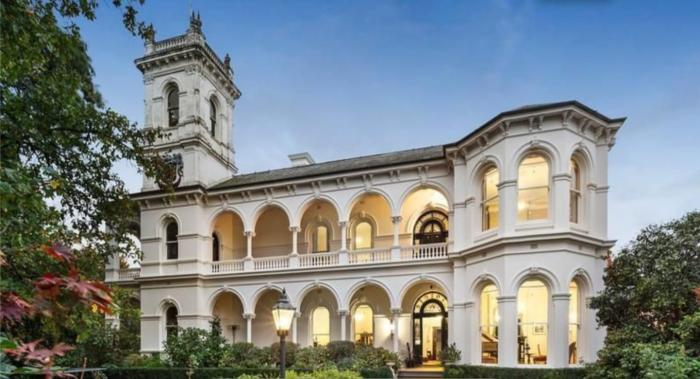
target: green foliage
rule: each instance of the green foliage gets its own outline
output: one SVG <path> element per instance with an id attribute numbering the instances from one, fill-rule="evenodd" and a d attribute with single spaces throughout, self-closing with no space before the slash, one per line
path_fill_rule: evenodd
<path id="1" fill-rule="evenodd" d="M 356 370 L 369 369 L 379 369 L 386 366 L 386 362 L 399 362 L 399 359 L 397 355 L 383 348 L 377 348 L 369 346 L 357 346 L 353 355 L 353 362 L 352 369 Z"/>
<path id="2" fill-rule="evenodd" d="M 344 370 L 340 371 L 335 368 L 329 368 L 331 369 L 317 370 L 318 371 L 304 372 L 288 371 L 286 375 L 288 379 L 362 379 L 362 376 L 356 372 L 348 370 Z"/>
<path id="3" fill-rule="evenodd" d="M 591 370 L 590 378 L 623 378 L 656 377 L 661 373 L 672 375 L 683 375 L 694 370 L 700 357 L 700 315 L 700 305 L 693 290 L 700 288 L 700 212 L 694 211 L 682 218 L 662 225 L 654 225 L 644 228 L 633 242 L 619 253 L 605 271 L 605 287 L 602 293 L 591 301 L 591 307 L 596 309 L 599 323 L 607 328 L 605 346 L 598 354 L 598 360 Z"/>
<path id="4" fill-rule="evenodd" d="M 343 360 L 347 360 L 348 358 L 352 358 L 355 348 L 355 344 L 351 341 L 330 341 L 326 346 L 328 353 L 330 359 L 337 364 L 338 363 Z"/>
<path id="5" fill-rule="evenodd" d="M 370 369 L 360 369 L 359 371 L 360 375 L 364 378 L 394 378 L 394 374 L 390 368 L 386 366 L 385 367 Z"/>
<path id="6" fill-rule="evenodd" d="M 221 361 L 220 362 L 220 366 L 225 367 L 250 368 L 254 368 L 263 366 L 267 364 L 261 355 L 261 350 L 251 343 L 239 342 L 238 343 L 228 344 L 223 348 Z"/>
<path id="7" fill-rule="evenodd" d="M 219 319 L 216 318 L 210 322 L 210 330 L 206 331 L 198 328 L 192 328 L 178 329 L 178 333 L 169 337 L 164 344 L 164 351 L 171 365 L 175 367 L 186 367 L 190 368 L 205 367 L 218 367 L 223 358 L 226 345 L 225 339 L 222 335 L 222 331 Z"/>
<path id="8" fill-rule="evenodd" d="M 335 367 L 332 361 L 331 362 L 327 347 L 321 346 L 310 346 L 308 347 L 301 348 L 297 351 L 295 364 L 289 366 L 295 369 L 318 370 L 326 369 L 331 367 Z"/>
<path id="9" fill-rule="evenodd" d="M 585 377 L 587 371 L 583 368 L 561 368 L 557 369 L 543 368 L 514 368 L 487 366 L 451 365 L 445 367 L 444 378 L 481 378 L 504 379 L 581 379 Z"/>
<path id="10" fill-rule="evenodd" d="M 104 370 L 109 379 L 188 379 L 187 372 L 190 370 L 186 368 L 112 368 Z M 253 375 L 262 379 L 273 378 L 277 378 L 279 371 L 276 369 L 267 369 L 263 368 L 255 369 L 227 368 L 196 368 L 192 370 L 192 378 L 203 379 L 236 378 L 246 374 Z"/>
<path id="11" fill-rule="evenodd" d="M 440 352 L 440 357 L 441 361 L 448 364 L 460 361 L 461 359 L 461 351 L 456 347 L 456 343 L 453 343 L 444 349 Z"/>
<path id="12" fill-rule="evenodd" d="M 159 355 L 144 355 L 136 353 L 128 355 L 124 360 L 123 363 L 125 367 L 157 368 L 167 367 L 167 364 L 161 359 Z"/>

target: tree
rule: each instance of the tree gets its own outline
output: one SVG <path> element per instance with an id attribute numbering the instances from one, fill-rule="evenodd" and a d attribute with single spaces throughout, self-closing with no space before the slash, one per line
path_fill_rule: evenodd
<path id="1" fill-rule="evenodd" d="M 700 304 L 695 292 L 700 286 L 700 212 L 694 211 L 677 220 L 661 225 L 651 225 L 642 230 L 633 242 L 621 250 L 606 269 L 604 279 L 605 287 L 601 294 L 592 300 L 591 307 L 597 310 L 598 323 L 607 328 L 605 347 L 599 353 L 599 361 L 594 365 L 591 376 L 617 378 L 662 377 L 700 375 L 700 350 L 698 334 L 700 330 Z"/>
<path id="2" fill-rule="evenodd" d="M 146 175 L 159 178 L 168 170 L 160 157 L 147 154 L 147 146 L 162 135 L 161 131 L 139 129 L 125 117 L 106 107 L 93 81 L 94 72 L 76 21 L 83 19 L 93 22 L 98 4 L 97 0 L 3 0 L 0 4 L 0 140 L 0 264 L 3 270 L 0 285 L 0 317 L 4 349 L 16 345 L 12 353 L 16 363 L 50 367 L 54 356 L 66 353 L 65 342 L 73 343 L 83 326 L 94 317 L 93 306 L 103 313 L 112 311 L 110 290 L 101 283 L 105 260 L 112 255 L 137 254 L 138 250 L 129 234 L 136 211 L 120 178 L 113 172 L 113 164 L 121 159 L 131 161 Z M 122 10 L 124 26 L 129 32 L 143 38 L 153 38 L 152 28 L 136 19 L 137 13 L 132 2 L 112 1 L 113 5 Z"/>

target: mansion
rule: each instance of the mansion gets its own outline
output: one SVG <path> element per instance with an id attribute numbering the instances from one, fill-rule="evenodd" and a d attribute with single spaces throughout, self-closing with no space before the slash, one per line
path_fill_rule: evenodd
<path id="1" fill-rule="evenodd" d="M 565 367 L 595 360 L 605 335 L 588 305 L 591 297 L 602 290 L 605 259 L 614 243 L 607 235 L 608 153 L 625 118 L 610 118 L 576 101 L 525 106 L 500 113 L 458 140 L 435 146 L 318 163 L 307 153 L 290 155 L 290 167 L 247 174 L 237 173 L 232 134 L 234 103 L 240 97 L 228 54 L 222 60 L 206 42 L 199 16 L 193 16 L 186 34 L 164 40 L 147 42 L 145 55 L 134 62 L 145 78 L 145 128 L 161 128 L 168 134 L 148 147 L 152 153 L 163 155 L 172 167 L 170 183 L 159 183 L 145 176 L 141 192 L 131 195 L 140 207 L 140 238 L 143 256 L 137 267 L 124 269 L 114 260 L 107 265 L 107 282 L 138 288 L 141 311 L 141 350 L 145 353 L 163 351 L 163 341 L 179 327 L 207 328 L 214 317 L 220 318 L 226 340 L 265 346 L 277 341 L 271 310 L 284 288 L 296 310 L 289 339 L 303 346 L 346 340 L 378 346 L 426 361 L 439 360 L 440 352 L 453 342 L 461 352 L 461 363 L 518 366 Z M 164 190 L 165 184 L 174 186 L 174 192 Z M 261 135 L 261 144 L 270 143 Z"/>

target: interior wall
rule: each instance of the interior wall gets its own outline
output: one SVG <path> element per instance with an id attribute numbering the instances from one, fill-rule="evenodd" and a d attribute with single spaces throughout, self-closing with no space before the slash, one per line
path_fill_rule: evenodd
<path id="1" fill-rule="evenodd" d="M 274 322 L 272 315 L 272 308 L 279 298 L 280 293 L 274 290 L 268 290 L 263 293 L 257 303 L 255 309 L 255 317 L 252 321 L 252 337 L 253 343 L 257 346 L 269 346 L 275 342 L 278 342 L 279 338 L 276 333 Z"/>
<path id="2" fill-rule="evenodd" d="M 292 250 L 292 233 L 289 229 L 289 221 L 287 215 L 281 208 L 272 206 L 266 209 L 259 218 L 255 226 L 255 237 L 253 237 L 252 248 L 253 257 L 259 258 L 260 257 L 281 256 L 290 254 Z"/>
<path id="3" fill-rule="evenodd" d="M 223 334 L 228 342 L 244 342 L 246 338 L 246 333 L 245 329 L 246 323 L 242 316 L 243 314 L 243 308 L 241 302 L 234 294 L 228 293 L 223 293 L 217 297 L 213 311 L 213 315 L 220 318 Z M 235 325 L 236 330 L 234 335 L 233 328 Z"/>
<path id="4" fill-rule="evenodd" d="M 317 200 L 311 203 L 302 217 L 300 224 L 300 234 L 298 237 L 298 251 L 300 254 L 307 253 L 311 253 L 313 248 L 313 241 L 314 229 L 319 223 L 323 223 L 329 227 L 329 251 L 338 251 L 341 245 L 340 240 L 339 220 L 338 215 L 333 205 L 326 201 L 322 200 Z"/>
<path id="5" fill-rule="evenodd" d="M 214 223 L 213 231 L 218 234 L 220 241 L 220 260 L 243 259 L 246 254 L 246 238 L 244 234 L 244 229 L 242 221 L 235 213 L 227 212 L 218 216 Z"/>

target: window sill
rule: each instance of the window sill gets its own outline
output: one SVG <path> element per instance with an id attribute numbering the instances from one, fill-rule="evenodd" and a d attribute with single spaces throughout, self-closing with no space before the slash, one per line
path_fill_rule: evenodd
<path id="1" fill-rule="evenodd" d="M 497 227 L 493 229 L 487 231 L 483 231 L 474 236 L 474 242 L 476 243 L 481 242 L 488 239 L 495 237 L 498 235 L 499 230 Z"/>
<path id="2" fill-rule="evenodd" d="M 526 221 L 516 225 L 514 231 L 526 231 L 540 229 L 553 229 L 554 226 L 551 220 L 537 220 L 533 221 Z"/>

